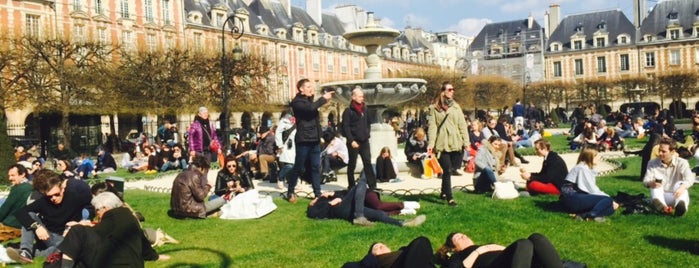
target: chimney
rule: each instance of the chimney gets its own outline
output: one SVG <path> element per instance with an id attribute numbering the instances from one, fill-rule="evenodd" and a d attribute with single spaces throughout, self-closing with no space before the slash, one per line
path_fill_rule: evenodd
<path id="1" fill-rule="evenodd" d="M 314 22 L 320 26 L 322 25 L 322 11 L 321 0 L 306 0 L 306 11 L 314 21 Z"/>
<path id="2" fill-rule="evenodd" d="M 283 6 L 288 18 L 291 18 L 291 0 L 280 0 L 280 2 L 282 5 Z"/>
<path id="3" fill-rule="evenodd" d="M 527 30 L 532 30 L 533 27 L 534 19 L 531 13 L 530 13 L 528 17 L 527 26 Z"/>
<path id="4" fill-rule="evenodd" d="M 646 9 L 646 1 L 644 0 L 633 0 L 634 6 L 634 25 L 637 29 L 640 28 L 641 24 L 646 17 L 647 12 Z"/>
<path id="5" fill-rule="evenodd" d="M 547 26 L 548 30 L 547 30 L 549 35 L 553 33 L 556 30 L 560 23 L 561 17 L 560 5 L 554 3 L 549 6 L 548 18 L 548 24 Z"/>

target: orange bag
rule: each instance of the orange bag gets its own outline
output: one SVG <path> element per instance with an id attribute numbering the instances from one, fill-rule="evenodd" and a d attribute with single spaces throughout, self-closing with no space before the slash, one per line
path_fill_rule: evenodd
<path id="1" fill-rule="evenodd" d="M 429 165 L 431 166 L 433 173 L 439 175 L 443 174 L 443 170 L 440 165 L 436 157 L 432 154 L 430 154 L 429 159 Z"/>

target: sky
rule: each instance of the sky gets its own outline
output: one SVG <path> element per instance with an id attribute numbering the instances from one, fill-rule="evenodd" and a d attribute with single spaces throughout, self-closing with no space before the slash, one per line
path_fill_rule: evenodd
<path id="1" fill-rule="evenodd" d="M 414 28 L 421 28 L 430 32 L 454 31 L 469 36 L 475 36 L 482 28 L 487 23 L 525 19 L 531 14 L 540 25 L 544 26 L 544 15 L 550 4 L 555 3 L 559 4 L 561 8 L 561 19 L 568 15 L 605 10 L 620 9 L 633 23 L 633 0 L 322 0 L 322 6 L 324 10 L 332 10 L 335 6 L 351 4 L 358 6 L 367 11 L 373 11 L 376 17 L 381 18 L 382 25 L 400 30 L 408 26 Z M 650 8 L 658 2 L 664 0 L 648 0 L 645 7 Z"/>

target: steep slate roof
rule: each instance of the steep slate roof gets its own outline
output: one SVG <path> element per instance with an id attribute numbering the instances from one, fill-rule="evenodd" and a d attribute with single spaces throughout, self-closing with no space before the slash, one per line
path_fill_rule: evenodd
<path id="1" fill-rule="evenodd" d="M 396 38 L 396 41 L 406 44 L 410 47 L 413 51 L 417 49 L 422 48 L 426 50 L 432 48 L 431 43 L 421 35 L 422 30 L 418 29 L 414 30 L 410 29 L 406 29 L 405 31 L 402 31 L 400 36 Z"/>
<path id="2" fill-rule="evenodd" d="M 299 7 L 293 6 L 291 8 L 291 17 L 289 17 L 280 1 L 276 1 L 257 0 L 252 2 L 249 6 L 253 13 L 260 16 L 261 20 L 265 22 L 268 25 L 271 32 L 279 28 L 283 28 L 287 30 L 287 38 L 291 38 L 292 34 L 291 28 L 294 23 L 300 23 L 307 29 L 309 26 L 314 25 L 319 28 L 320 28 L 305 10 Z"/>
<path id="3" fill-rule="evenodd" d="M 617 45 L 617 37 L 622 34 L 630 35 L 630 39 L 626 45 L 634 45 L 636 33 L 633 23 L 619 10 L 610 10 L 608 11 L 603 11 L 590 13 L 571 15 L 564 18 L 556 29 L 549 38 L 548 43 L 559 42 L 563 44 L 562 51 L 566 51 L 571 49 L 571 37 L 577 33 L 576 30 L 579 26 L 583 26 L 583 33 L 586 38 L 586 43 L 588 48 L 592 46 L 594 41 L 594 33 L 598 31 L 598 27 L 603 21 L 606 25 L 605 30 L 608 31 L 609 45 Z M 547 51 L 551 50 L 547 46 Z"/>
<path id="4" fill-rule="evenodd" d="M 513 35 L 519 31 L 525 31 L 530 32 L 535 31 L 536 39 L 538 39 L 541 34 L 541 27 L 535 20 L 532 25 L 532 29 L 528 29 L 528 19 L 522 19 L 524 20 L 519 20 L 504 22 L 486 24 L 473 41 L 469 47 L 469 51 L 476 51 L 478 50 L 483 51 L 486 43 L 486 38 L 491 40 L 500 34 L 501 30 L 504 35 L 508 36 Z M 535 39 L 528 36 L 527 39 Z"/>
<path id="5" fill-rule="evenodd" d="M 327 33 L 331 35 L 340 36 L 344 34 L 345 30 L 342 26 L 342 24 L 337 15 L 331 14 L 327 14 L 323 13 L 322 16 L 322 28 L 321 32 L 323 32 Z"/>
<path id="6" fill-rule="evenodd" d="M 644 20 L 640 29 L 641 35 L 651 34 L 662 40 L 666 38 L 666 28 L 670 20 L 670 13 L 676 12 L 678 17 L 678 21 L 684 30 L 684 35 L 689 37 L 692 33 L 692 27 L 695 22 L 699 21 L 699 0 L 676 0 L 674 1 L 665 1 L 657 4 Z"/>
<path id="7" fill-rule="evenodd" d="M 192 1 L 184 1 L 184 8 L 186 12 L 185 17 L 186 18 L 190 11 L 198 11 L 202 16 L 201 21 L 203 26 L 204 25 L 211 25 L 210 11 L 212 6 L 209 2 L 204 0 L 205 1 L 198 1 L 200 2 Z M 187 22 L 188 24 L 191 22 Z"/>
<path id="8" fill-rule="evenodd" d="M 248 22 L 249 22 L 250 29 L 254 29 L 254 25 L 262 23 L 258 17 L 254 15 L 250 8 L 241 1 L 239 0 L 202 0 L 198 1 L 184 1 L 185 12 L 189 13 L 191 11 L 199 11 L 202 15 L 202 25 L 208 26 L 212 26 L 212 20 L 213 22 L 211 11 L 213 8 L 218 6 L 223 5 L 228 7 L 227 15 L 230 16 L 234 14 L 236 10 L 241 9 L 241 8 L 245 10 L 250 14 Z M 232 27 L 230 24 L 226 26 Z"/>

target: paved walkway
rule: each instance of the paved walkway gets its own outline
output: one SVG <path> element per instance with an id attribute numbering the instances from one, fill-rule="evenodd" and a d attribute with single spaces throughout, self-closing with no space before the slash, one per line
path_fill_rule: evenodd
<path id="1" fill-rule="evenodd" d="M 398 175 L 401 180 L 400 182 L 379 183 L 378 188 L 382 189 L 385 194 L 398 194 L 402 195 L 439 193 L 441 186 L 441 180 L 437 178 L 431 179 L 425 179 L 413 178 L 406 172 L 402 172 Z M 167 174 L 160 178 L 152 180 L 144 180 L 128 182 L 125 185 L 126 189 L 141 189 L 150 191 L 163 192 L 169 193 L 174 178 L 177 174 Z M 457 188 L 463 188 L 472 190 L 473 174 L 462 172 L 462 176 L 452 176 L 452 187 Z M 271 183 L 264 181 L 254 180 L 255 188 L 262 193 L 269 193 L 275 197 L 280 196 L 283 191 L 275 188 L 276 184 Z M 338 174 L 338 182 L 333 182 L 322 185 L 322 191 L 332 191 L 346 189 L 347 185 L 346 174 Z M 521 165 L 521 167 L 531 172 L 539 172 L 543 161 L 543 157 L 533 156 L 524 156 L 530 163 Z M 515 167 L 508 167 L 505 173 L 501 176 L 502 180 L 509 181 L 513 181 L 522 186 L 526 183 L 519 177 L 519 168 Z M 301 197 L 312 196 L 312 189 L 310 185 L 300 183 L 297 187 L 296 191 Z M 575 166 L 578 155 L 577 153 L 561 154 L 569 169 Z M 594 168 L 599 172 L 608 172 L 614 170 L 616 166 L 606 161 L 602 161 Z M 606 152 L 602 154 L 602 158 L 612 158 L 624 156 L 619 152 Z M 208 175 L 209 182 L 215 183 L 216 171 L 210 171 Z"/>

